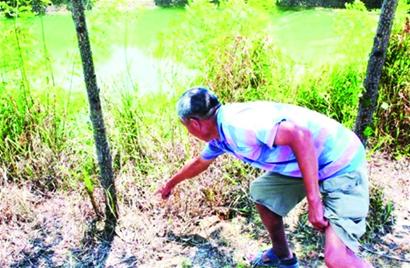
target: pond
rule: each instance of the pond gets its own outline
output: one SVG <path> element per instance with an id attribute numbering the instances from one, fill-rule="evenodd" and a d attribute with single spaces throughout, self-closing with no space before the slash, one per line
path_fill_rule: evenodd
<path id="1" fill-rule="evenodd" d="M 170 90 L 172 86 L 172 80 L 178 77 L 184 83 L 188 83 L 195 77 L 195 70 L 188 70 L 183 64 L 155 57 L 153 52 L 158 42 L 158 35 L 172 28 L 172 24 L 176 21 L 181 20 L 184 9 L 171 9 L 151 8 L 121 13 L 120 16 L 102 12 L 96 12 L 92 11 L 87 14 L 88 24 L 98 80 L 102 88 L 115 92 L 121 89 L 137 89 L 142 93 L 151 92 L 157 90 Z M 277 45 L 290 57 L 302 64 L 317 65 L 328 63 L 334 61 L 337 47 L 340 39 L 337 29 L 338 25 L 335 19 L 335 15 L 337 11 L 328 9 L 311 9 L 299 11 L 284 11 L 272 15 L 272 23 L 269 29 Z M 31 18 L 17 22 L 30 31 L 31 41 L 24 46 L 33 46 L 33 50 L 48 54 L 55 84 L 66 89 L 78 91 L 84 88 L 75 31 L 70 13 L 63 13 Z M 2 19 L 0 23 L 3 29 L 14 29 L 13 21 Z"/>

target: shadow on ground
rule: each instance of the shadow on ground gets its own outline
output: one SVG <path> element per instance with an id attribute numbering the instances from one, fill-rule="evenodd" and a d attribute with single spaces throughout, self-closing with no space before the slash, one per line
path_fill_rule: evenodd
<path id="1" fill-rule="evenodd" d="M 177 235 L 171 232 L 167 236 L 167 241 L 174 243 L 180 244 L 184 246 L 195 248 L 194 254 L 190 257 L 191 263 L 189 264 L 193 267 L 233 267 L 234 261 L 231 254 L 225 252 L 205 238 L 197 234 Z"/>
<path id="2" fill-rule="evenodd" d="M 37 225 L 34 229 L 38 231 L 38 236 L 31 241 L 30 240 L 30 245 L 27 250 L 22 251 L 23 258 L 17 262 L 10 265 L 10 267 L 37 267 L 41 266 L 46 267 L 56 267 L 52 259 L 55 253 L 53 249 L 58 244 L 64 239 L 60 232 L 56 234 L 55 239 L 51 242 L 47 242 L 47 238 L 49 237 L 49 233 L 46 228 L 41 225 Z"/>
<path id="3" fill-rule="evenodd" d="M 105 267 L 107 259 L 110 253 L 115 234 L 116 221 L 112 222 L 113 226 L 106 222 L 103 230 L 97 230 L 97 220 L 94 220 L 88 224 L 87 229 L 81 242 L 81 246 L 79 248 L 75 248 L 71 250 L 73 257 L 75 261 L 75 267 Z"/>

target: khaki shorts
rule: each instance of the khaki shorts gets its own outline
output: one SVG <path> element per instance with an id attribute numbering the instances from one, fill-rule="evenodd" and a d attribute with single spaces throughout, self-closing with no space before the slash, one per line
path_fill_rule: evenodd
<path id="1" fill-rule="evenodd" d="M 357 252 L 359 248 L 359 244 L 358 239 L 364 234 L 366 226 L 365 219 L 368 212 L 369 204 L 369 199 L 368 182 L 366 168 L 363 169 L 333 177 L 319 183 L 321 193 L 325 211 L 324 214 L 329 221 L 333 229 L 341 240 L 353 251 Z M 305 197 L 305 188 L 302 179 L 289 177 L 270 172 L 268 172 L 253 181 L 250 186 L 250 196 L 253 201 L 266 207 L 277 214 L 285 217 L 291 209 Z"/>

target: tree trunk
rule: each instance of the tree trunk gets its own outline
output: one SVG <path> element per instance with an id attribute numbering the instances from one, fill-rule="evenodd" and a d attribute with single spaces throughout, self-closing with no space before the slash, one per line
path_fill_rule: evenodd
<path id="1" fill-rule="evenodd" d="M 110 237 L 112 238 L 117 220 L 117 199 L 113 175 L 112 160 L 106 134 L 104 123 L 102 110 L 93 62 L 91 49 L 88 34 L 84 12 L 84 8 L 81 0 L 72 0 L 72 14 L 76 29 L 78 41 L 82 62 L 85 82 L 88 96 L 91 123 L 92 121 L 97 156 L 100 172 L 100 182 L 104 190 L 105 196 L 105 227 L 104 232 L 106 237 Z"/>
<path id="2" fill-rule="evenodd" d="M 379 83 L 385 59 L 391 32 L 395 11 L 399 0 L 384 0 L 382 7 L 377 30 L 374 40 L 373 48 L 370 55 L 367 68 L 366 77 L 364 83 L 364 90 L 359 102 L 359 110 L 355 125 L 355 132 L 358 136 L 364 145 L 366 145 L 369 134 L 369 130 L 371 130 L 373 115 L 377 105 L 378 91 Z"/>

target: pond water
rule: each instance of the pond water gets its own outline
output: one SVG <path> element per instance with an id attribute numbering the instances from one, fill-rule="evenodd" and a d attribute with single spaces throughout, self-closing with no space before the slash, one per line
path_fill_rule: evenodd
<path id="1" fill-rule="evenodd" d="M 158 90 L 170 91 L 173 86 L 172 82 L 176 79 L 182 83 L 188 83 L 195 77 L 195 70 L 189 70 L 180 63 L 173 62 L 168 59 L 159 59 L 153 56 L 153 51 L 157 44 L 158 34 L 172 28 L 173 21 L 178 20 L 185 11 L 180 9 L 165 9 L 155 8 L 126 13 L 120 17 L 115 17 L 105 14 L 95 16 L 92 12 L 88 16 L 88 23 L 92 44 L 93 53 L 96 66 L 97 77 L 101 88 L 115 93 L 121 90 L 132 90 L 136 89 L 142 94 Z M 323 9 L 318 10 L 286 11 L 272 16 L 272 23 L 271 30 L 274 40 L 285 53 L 302 64 L 320 64 L 331 62 L 335 57 L 335 52 L 340 38 L 336 30 L 335 11 Z M 67 89 L 76 91 L 83 90 L 84 86 L 74 27 L 70 14 L 57 14 L 41 17 L 36 17 L 21 23 L 30 29 L 33 40 L 30 44 L 40 51 L 47 49 L 55 80 L 55 84 Z M 1 20 L 0 25 L 11 30 L 13 24 L 9 21 Z"/>

